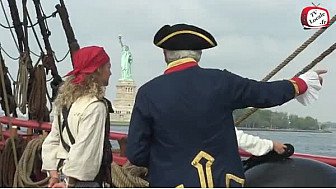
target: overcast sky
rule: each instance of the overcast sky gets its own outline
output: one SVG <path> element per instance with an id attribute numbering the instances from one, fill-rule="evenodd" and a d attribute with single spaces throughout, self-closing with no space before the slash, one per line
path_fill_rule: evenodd
<path id="1" fill-rule="evenodd" d="M 107 94 L 108 99 L 114 99 L 116 90 L 115 86 L 121 74 L 120 65 L 121 48 L 118 41 L 118 35 L 122 34 L 124 43 L 129 46 L 134 58 L 132 66 L 133 77 L 138 87 L 155 77 L 163 73 L 165 66 L 161 49 L 154 46 L 152 42 L 154 35 L 159 28 L 166 24 L 186 23 L 201 27 L 212 33 L 218 43 L 217 47 L 204 51 L 200 65 L 202 67 L 225 69 L 251 79 L 260 80 L 286 58 L 305 41 L 318 30 L 304 30 L 300 20 L 301 10 L 308 6 L 312 6 L 311 1 L 303 0 L 209 0 L 168 0 L 164 1 L 154 0 L 109 0 L 64 0 L 68 10 L 73 29 L 81 47 L 92 45 L 104 46 L 111 58 L 112 66 L 112 74 Z M 336 90 L 335 86 L 336 76 L 336 51 L 317 65 L 315 69 L 326 69 L 330 72 L 324 76 L 324 84 L 318 101 L 307 107 L 293 101 L 271 110 L 316 118 L 321 122 L 330 121 L 336 122 Z M 336 42 L 336 24 L 331 27 L 271 80 L 290 78 Z M 59 17 L 49 19 L 48 23 L 52 34 L 50 38 L 52 47 L 58 59 L 62 58 L 68 49 L 63 29 Z M 0 41 L 4 49 L 8 51 L 12 56 L 19 56 L 8 29 L 0 28 Z M 315 3 L 328 10 L 331 18 L 336 14 L 336 0 L 323 0 Z M 54 10 L 58 0 L 41 1 L 45 12 L 49 16 Z M 72 69 L 69 58 L 57 65 L 59 71 L 62 76 Z M 5 61 L 11 72 L 15 77 L 18 68 L 17 63 L 4 55 Z M 30 40 L 30 46 L 33 52 L 39 53 L 35 40 L 31 31 Z M 28 6 L 31 16 L 35 18 L 35 10 L 30 0 Z M 0 11 L 0 23 L 6 24 L 4 14 Z M 3 0 L 7 12 L 9 17 L 8 2 Z M 21 6 L 18 7 L 21 15 Z M 32 56 L 35 62 L 36 57 Z"/>

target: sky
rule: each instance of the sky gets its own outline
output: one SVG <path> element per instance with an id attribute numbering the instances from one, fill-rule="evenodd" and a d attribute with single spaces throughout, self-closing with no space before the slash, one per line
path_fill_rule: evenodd
<path id="1" fill-rule="evenodd" d="M 251 79 L 260 80 L 284 60 L 305 41 L 315 33 L 318 29 L 304 30 L 300 20 L 301 12 L 305 7 L 313 6 L 311 1 L 303 0 L 209 0 L 168 0 L 164 1 L 152 0 L 109 0 L 64 0 L 68 10 L 71 24 L 78 42 L 81 47 L 93 45 L 103 46 L 110 56 L 112 65 L 112 74 L 107 91 L 107 98 L 114 101 L 116 94 L 116 85 L 121 75 L 120 61 L 121 55 L 121 49 L 118 39 L 119 34 L 123 36 L 123 43 L 129 46 L 133 56 L 132 73 L 135 83 L 139 87 L 155 77 L 162 74 L 166 66 L 163 57 L 162 49 L 156 47 L 153 43 L 153 37 L 157 30 L 166 24 L 171 24 L 183 23 L 195 25 L 209 31 L 216 39 L 218 46 L 204 51 L 200 63 L 200 67 L 209 68 L 226 69 L 234 73 Z M 336 52 L 334 52 L 312 69 L 327 69 L 328 73 L 324 77 L 323 87 L 320 93 L 319 100 L 308 106 L 303 106 L 295 100 L 270 110 L 280 112 L 286 112 L 304 117 L 311 116 L 321 122 L 331 121 L 336 123 L 336 95 L 335 83 L 336 79 Z M 324 51 L 336 42 L 336 25 L 332 25 L 317 39 L 275 76 L 270 80 L 289 79 L 311 62 Z M 68 50 L 66 39 L 59 16 L 48 19 L 48 25 L 51 31 L 50 41 L 58 59 L 62 58 Z M 18 52 L 8 29 L 0 28 L 0 42 L 2 46 L 11 56 L 18 57 Z M 313 3 L 327 9 L 331 19 L 336 13 L 336 0 L 322 0 Z M 56 64 L 59 72 L 62 77 L 73 68 L 69 57 L 64 61 Z M 44 12 L 48 15 L 55 11 L 55 5 L 60 2 L 57 0 L 41 1 Z M 11 73 L 15 78 L 18 68 L 18 62 L 10 60 L 7 56 L 3 55 Z M 40 53 L 31 30 L 29 40 L 31 50 L 36 53 Z M 36 21 L 35 10 L 32 1 L 28 1 L 28 9 L 32 18 Z M 0 23 L 7 26 L 4 14 L 1 9 L 0 14 Z M 10 17 L 7 1 L 3 0 L 8 16 Z M 41 43 L 42 39 L 38 28 L 36 27 Z M 22 10 L 19 4 L 19 12 L 21 17 Z M 37 61 L 36 57 L 32 55 L 33 61 Z"/>

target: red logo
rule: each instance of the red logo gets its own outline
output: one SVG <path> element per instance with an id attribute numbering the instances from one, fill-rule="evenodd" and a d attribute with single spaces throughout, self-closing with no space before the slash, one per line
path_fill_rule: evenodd
<path id="1" fill-rule="evenodd" d="M 321 28 L 326 27 L 329 25 L 329 21 L 330 19 L 328 11 L 326 9 L 318 7 L 314 6 L 316 7 L 307 7 L 302 10 L 301 17 L 301 22 L 304 27 L 304 29 L 317 28 Z"/>

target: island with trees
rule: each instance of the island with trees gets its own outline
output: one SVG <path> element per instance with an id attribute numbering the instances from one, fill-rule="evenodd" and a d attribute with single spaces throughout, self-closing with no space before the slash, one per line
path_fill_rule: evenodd
<path id="1" fill-rule="evenodd" d="M 336 123 L 329 122 L 323 123 L 318 122 L 318 120 L 313 118 L 309 116 L 303 118 L 296 115 L 280 112 L 275 112 L 268 110 L 259 110 L 252 115 L 237 126 L 241 129 L 252 130 L 269 130 L 286 131 L 319 132 L 330 132 L 329 129 L 336 127 Z M 233 115 L 235 120 L 244 115 L 249 109 L 241 109 L 239 110 L 234 110 Z"/>

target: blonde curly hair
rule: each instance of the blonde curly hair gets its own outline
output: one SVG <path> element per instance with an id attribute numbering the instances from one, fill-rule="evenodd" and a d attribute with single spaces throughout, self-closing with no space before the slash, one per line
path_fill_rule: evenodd
<path id="1" fill-rule="evenodd" d="M 79 98 L 83 96 L 87 96 L 94 97 L 101 99 L 105 96 L 105 91 L 102 83 L 98 77 L 99 72 L 98 70 L 94 72 L 95 73 L 85 75 L 85 78 L 83 82 L 78 84 L 73 84 L 72 82 L 75 78 L 75 76 L 69 76 L 64 82 L 59 89 L 57 97 L 55 100 L 55 105 L 57 110 L 59 111 L 64 107 L 65 107 L 69 108 L 71 104 L 72 104 Z"/>

